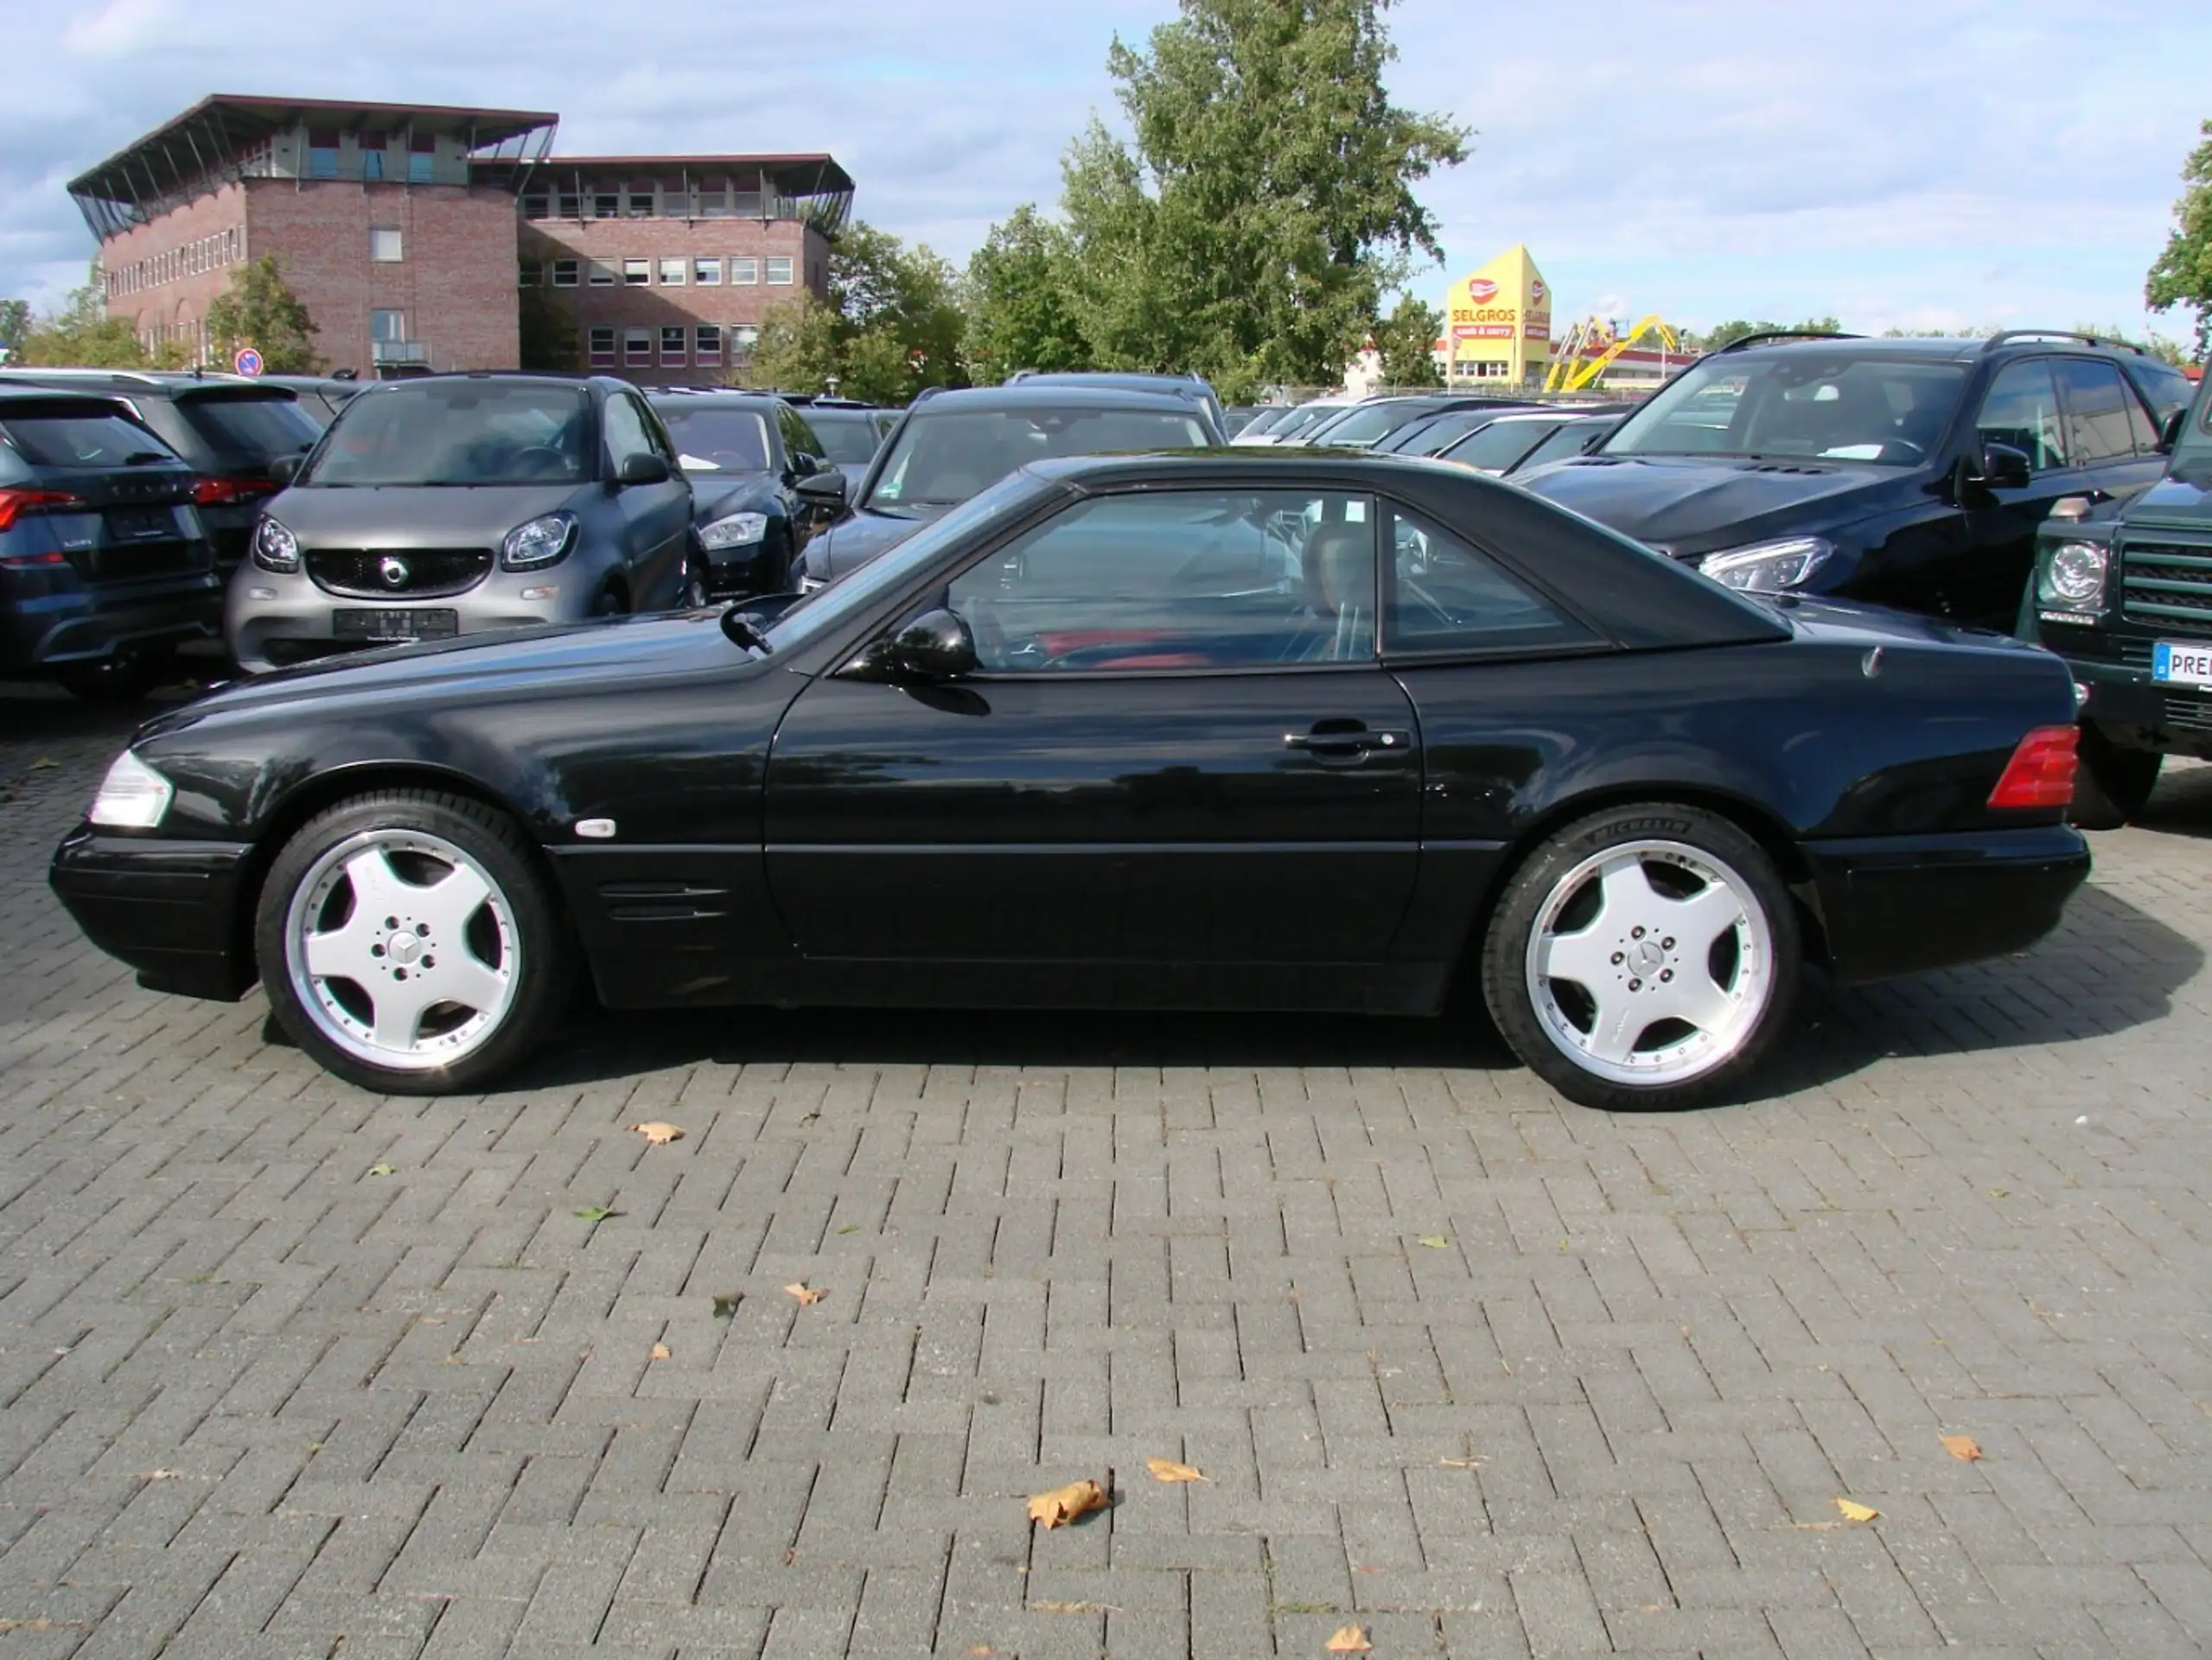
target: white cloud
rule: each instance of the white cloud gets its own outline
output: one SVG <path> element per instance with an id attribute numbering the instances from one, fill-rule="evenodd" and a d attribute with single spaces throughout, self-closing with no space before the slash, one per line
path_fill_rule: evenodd
<path id="1" fill-rule="evenodd" d="M 182 16 L 173 0 L 108 0 L 107 3 L 71 19 L 63 30 L 61 43 L 65 54 L 97 59 L 123 57 L 170 44 L 180 31 Z"/>

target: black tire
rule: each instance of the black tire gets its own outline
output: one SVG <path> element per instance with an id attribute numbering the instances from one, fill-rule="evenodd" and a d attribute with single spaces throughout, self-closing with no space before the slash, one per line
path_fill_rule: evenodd
<path id="1" fill-rule="evenodd" d="M 675 603 L 678 610 L 694 610 L 704 608 L 710 603 L 706 576 L 709 567 L 708 555 L 695 528 L 687 536 L 684 562 L 679 575 L 679 591 Z"/>
<path id="2" fill-rule="evenodd" d="M 2159 751 L 2127 748 L 2113 743 L 2096 726 L 2085 725 L 2081 731 L 2074 801 L 2069 817 L 2078 828 L 2100 830 L 2120 828 L 2140 814 L 2156 787 L 2164 756 Z"/>
<path id="3" fill-rule="evenodd" d="M 261 979 L 274 1017 L 294 1044 L 330 1072 L 365 1089 L 388 1095 L 434 1095 L 478 1090 L 538 1049 L 560 1019 L 577 980 L 577 950 L 569 921 L 524 832 L 505 814 L 468 797 L 421 789 L 396 789 L 366 794 L 339 803 L 316 816 L 292 836 L 273 862 L 258 897 L 254 942 Z M 495 884 L 511 916 L 519 957 L 512 997 L 500 1022 L 473 1049 L 449 1063 L 419 1068 L 378 1065 L 334 1042 L 303 1002 L 287 958 L 288 921 L 294 894 L 330 850 L 371 832 L 414 832 L 437 838 L 468 854 Z"/>
<path id="4" fill-rule="evenodd" d="M 169 666 L 164 660 L 146 656 L 125 656 L 61 666 L 55 672 L 55 679 L 79 700 L 98 703 L 137 701 L 162 684 Z"/>
<path id="5" fill-rule="evenodd" d="M 631 609 L 627 593 L 618 584 L 611 584 L 602 591 L 593 603 L 591 614 L 596 617 L 612 617 L 628 615 Z"/>
<path id="6" fill-rule="evenodd" d="M 1701 808 L 1657 801 L 1629 804 L 1596 813 L 1564 827 L 1532 851 L 1508 879 L 1480 948 L 1484 1003 L 1499 1031 L 1520 1059 L 1561 1095 L 1584 1105 L 1610 1110 L 1659 1111 L 1691 1108 L 1722 1095 L 1759 1065 L 1788 1024 L 1802 979 L 1802 950 L 1797 916 L 1786 887 L 1762 846 L 1732 821 Z M 1533 935 L 1556 890 L 1589 859 L 1637 841 L 1675 844 L 1726 869 L 1739 879 L 1730 887 L 1763 925 L 1769 956 L 1763 1006 L 1749 1011 L 1724 1052 L 1699 1062 L 1706 1069 L 1677 1081 L 1627 1082 L 1599 1073 L 1553 1038 L 1532 989 L 1528 964 Z M 1555 1003 L 1567 999 L 1557 980 L 1545 981 Z M 1632 1044 L 1662 1027 L 1655 1023 L 1635 1034 Z"/>

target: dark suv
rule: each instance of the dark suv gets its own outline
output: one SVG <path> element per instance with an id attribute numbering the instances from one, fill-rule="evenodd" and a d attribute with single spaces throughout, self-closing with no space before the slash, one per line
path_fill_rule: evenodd
<path id="1" fill-rule="evenodd" d="M 1775 335 L 1751 336 L 1705 357 L 1673 379 L 1589 454 L 1524 475 L 1527 487 L 1745 591 L 1848 596 L 2009 631 L 2033 559 L 2037 528 L 2056 501 L 2072 495 L 2125 500 L 2151 486 L 2165 467 L 2157 409 L 2171 399 L 2166 367 L 2128 347 L 2053 331 L 2006 331 L 1986 340 L 1918 340 Z"/>
<path id="2" fill-rule="evenodd" d="M 193 499 L 194 474 L 163 442 L 112 399 L 31 386 L 0 386 L 0 675 L 54 678 L 85 696 L 133 694 L 145 688 L 175 646 L 217 635 L 222 591 Z"/>
<path id="3" fill-rule="evenodd" d="M 2212 758 L 2212 379 L 2197 391 L 2194 410 L 2177 412 L 2164 428 L 2171 452 L 2164 478 L 2129 501 L 2063 501 L 2039 531 L 2034 584 L 2022 601 L 2018 634 L 2061 654 L 2073 669 L 2082 698 L 2081 761 L 2074 819 L 2088 828 L 2113 827 L 2140 812 L 2155 785 L 2165 753 Z"/>
<path id="4" fill-rule="evenodd" d="M 278 488 L 270 474 L 272 461 L 304 453 L 318 438 L 326 422 L 301 402 L 293 388 L 230 375 L 160 372 L 34 369 L 4 371 L 7 382 L 29 381 L 116 398 L 194 470 L 194 496 L 220 571 L 227 572 L 243 562 L 259 504 Z"/>

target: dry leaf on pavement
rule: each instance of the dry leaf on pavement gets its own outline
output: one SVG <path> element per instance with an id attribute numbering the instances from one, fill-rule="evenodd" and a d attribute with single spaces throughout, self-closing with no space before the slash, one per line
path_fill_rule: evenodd
<path id="1" fill-rule="evenodd" d="M 638 1123 L 628 1127 L 629 1130 L 643 1136 L 649 1145 L 660 1146 L 682 1139 L 685 1133 L 679 1127 L 664 1121 L 654 1120 Z"/>
<path id="2" fill-rule="evenodd" d="M 664 1343 L 655 1343 L 651 1351 L 651 1358 L 654 1360 L 666 1360 L 672 1357 L 669 1347 Z"/>
<path id="3" fill-rule="evenodd" d="M 1971 1462 L 1981 1460 L 1984 1455 L 1979 1444 L 1973 1438 L 1964 1435 L 1946 1435 L 1939 1438 L 1942 1445 L 1953 1458 L 1960 1461 Z"/>
<path id="4" fill-rule="evenodd" d="M 1106 1506 L 1106 1494 L 1096 1481 L 1086 1478 L 1031 1497 L 1027 1503 L 1030 1519 L 1050 1529 L 1064 1525 L 1081 1516 Z"/>
<path id="5" fill-rule="evenodd" d="M 827 1290 L 810 1288 L 802 1282 L 794 1282 L 785 1286 L 784 1290 L 802 1306 L 810 1306 L 821 1300 L 828 1295 Z"/>
<path id="6" fill-rule="evenodd" d="M 1192 1466 L 1162 1458 L 1153 1458 L 1147 1460 L 1147 1469 L 1156 1479 L 1163 1483 L 1186 1483 L 1207 1481 L 1211 1479 Z"/>
<path id="7" fill-rule="evenodd" d="M 1326 1651 L 1331 1653 L 1371 1653 L 1373 1646 L 1361 1625 L 1353 1625 L 1342 1628 L 1331 1636 L 1325 1646 Z"/>
<path id="8" fill-rule="evenodd" d="M 1871 1522 L 1881 1515 L 1877 1510 L 1847 1498 L 1839 1497 L 1833 1501 L 1837 1509 L 1845 1519 L 1857 1523 Z"/>

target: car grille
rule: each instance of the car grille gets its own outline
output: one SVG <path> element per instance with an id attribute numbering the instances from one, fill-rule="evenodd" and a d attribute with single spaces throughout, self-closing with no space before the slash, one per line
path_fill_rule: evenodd
<path id="1" fill-rule="evenodd" d="M 2166 700 L 2166 723 L 2171 728 L 2212 733 L 2212 699 L 2202 698 L 2169 697 Z"/>
<path id="2" fill-rule="evenodd" d="M 2121 610 L 2128 620 L 2153 624 L 2177 620 L 2200 629 L 2212 629 L 2212 546 L 2129 541 L 2123 546 L 2121 565 Z"/>
<path id="3" fill-rule="evenodd" d="M 492 570 L 494 557 L 489 549 L 309 549 L 305 554 L 306 571 L 317 585 L 330 593 L 355 597 L 430 597 L 458 594 L 480 584 Z M 387 579 L 386 561 L 392 561 L 404 575 L 398 583 Z"/>

